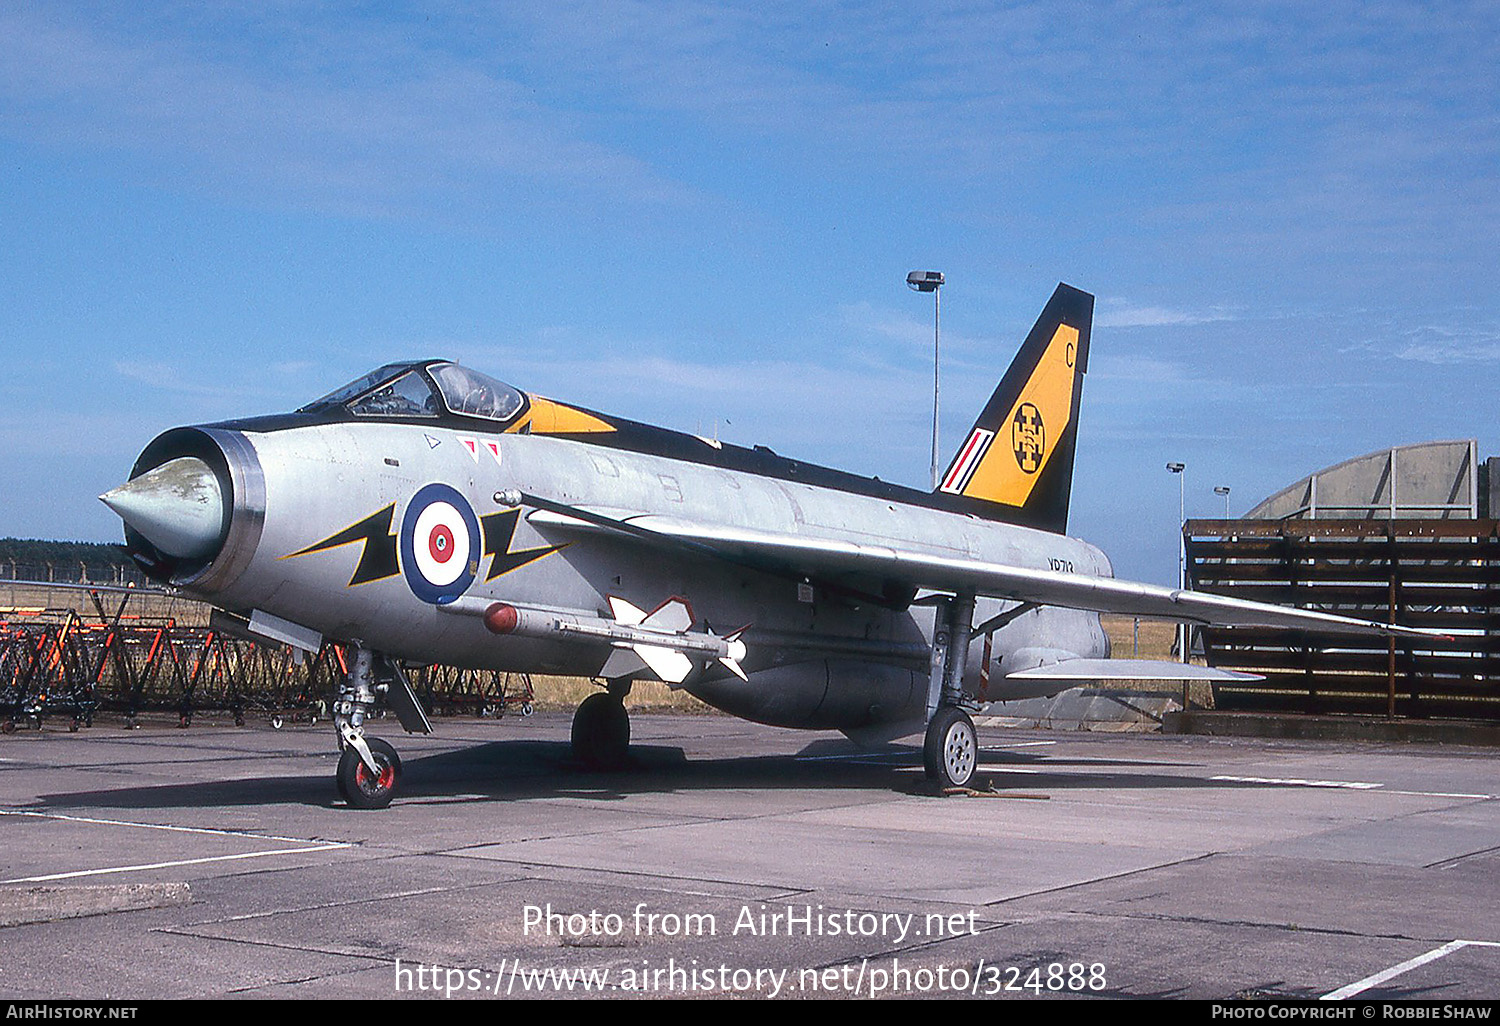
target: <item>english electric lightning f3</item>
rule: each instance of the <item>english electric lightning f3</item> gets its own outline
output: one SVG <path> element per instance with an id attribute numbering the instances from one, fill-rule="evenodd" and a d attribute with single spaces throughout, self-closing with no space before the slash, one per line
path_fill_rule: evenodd
<path id="1" fill-rule="evenodd" d="M 401 669 L 407 662 L 593 677 L 603 685 L 576 710 L 571 740 L 578 759 L 603 768 L 626 760 L 630 725 L 622 701 L 636 679 L 659 679 L 731 714 L 790 728 L 834 729 L 869 744 L 925 732 L 925 770 L 945 786 L 967 784 L 980 757 L 970 713 L 993 701 L 1047 695 L 1097 678 L 1208 679 L 1232 674 L 1183 664 L 1111 659 L 1099 613 L 1112 612 L 1216 625 L 1250 624 L 1365 633 L 1421 633 L 1323 613 L 1117 580 L 1099 548 L 1065 534 L 1083 379 L 1088 365 L 1093 296 L 1060 284 L 932 493 L 574 407 L 523 392 L 448 360 L 388 364 L 290 414 L 168 430 L 145 447 L 126 484 L 100 497 L 125 520 L 128 550 L 151 577 L 247 618 L 251 632 L 315 652 L 327 637 L 353 649 L 335 706 L 339 789 L 351 807 L 384 807 L 399 787 L 400 760 L 391 745 L 364 732 L 378 703 L 387 701 L 408 733 L 432 730 Z"/>

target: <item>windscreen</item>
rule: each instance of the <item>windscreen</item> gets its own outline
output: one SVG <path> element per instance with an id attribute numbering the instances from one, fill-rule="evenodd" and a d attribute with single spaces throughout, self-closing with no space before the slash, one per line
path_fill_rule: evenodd
<path id="1" fill-rule="evenodd" d="M 440 413 L 437 398 L 432 388 L 420 371 L 414 369 L 386 384 L 377 387 L 368 394 L 349 404 L 349 411 L 358 416 L 405 417 L 435 417 Z"/>
<path id="2" fill-rule="evenodd" d="M 340 405 L 352 398 L 360 395 L 381 383 L 394 377 L 400 372 L 412 366 L 409 362 L 387 364 L 358 378 L 299 409 L 299 412 L 335 405 Z"/>

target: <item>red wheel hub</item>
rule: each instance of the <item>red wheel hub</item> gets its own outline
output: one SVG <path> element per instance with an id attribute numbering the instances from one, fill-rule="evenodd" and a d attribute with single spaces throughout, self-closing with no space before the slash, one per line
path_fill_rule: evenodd
<path id="1" fill-rule="evenodd" d="M 375 786 L 381 789 L 388 789 L 394 785 L 395 772 L 393 765 L 387 764 L 382 767 L 380 775 L 375 782 Z M 371 775 L 366 765 L 361 761 L 356 772 L 356 780 L 361 786 L 366 788 L 370 787 Z"/>

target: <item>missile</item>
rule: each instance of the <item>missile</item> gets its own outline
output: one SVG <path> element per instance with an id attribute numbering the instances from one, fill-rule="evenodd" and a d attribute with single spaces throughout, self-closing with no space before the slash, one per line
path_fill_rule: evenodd
<path id="1" fill-rule="evenodd" d="M 675 596 L 648 613 L 623 599 L 611 595 L 609 599 L 614 620 L 579 612 L 556 612 L 497 602 L 489 604 L 482 613 L 483 625 L 494 634 L 539 638 L 607 642 L 614 648 L 598 675 L 610 679 L 626 677 L 647 669 L 669 685 L 680 685 L 695 668 L 694 657 L 717 661 L 743 680 L 748 679 L 740 664 L 747 651 L 741 638 L 744 628 L 722 637 L 708 631 L 696 632 L 689 630 L 694 619 L 687 601 Z"/>

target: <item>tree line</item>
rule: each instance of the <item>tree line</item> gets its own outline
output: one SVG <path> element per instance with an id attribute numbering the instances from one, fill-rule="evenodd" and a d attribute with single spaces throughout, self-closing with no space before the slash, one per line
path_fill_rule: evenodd
<path id="1" fill-rule="evenodd" d="M 31 579 L 37 579 L 37 572 L 50 566 L 55 567 L 58 580 L 77 579 L 81 565 L 88 568 L 90 579 L 112 576 L 114 568 L 123 566 L 134 571 L 134 565 L 121 544 L 10 538 L 0 538 L 0 576 L 18 575 Z"/>

